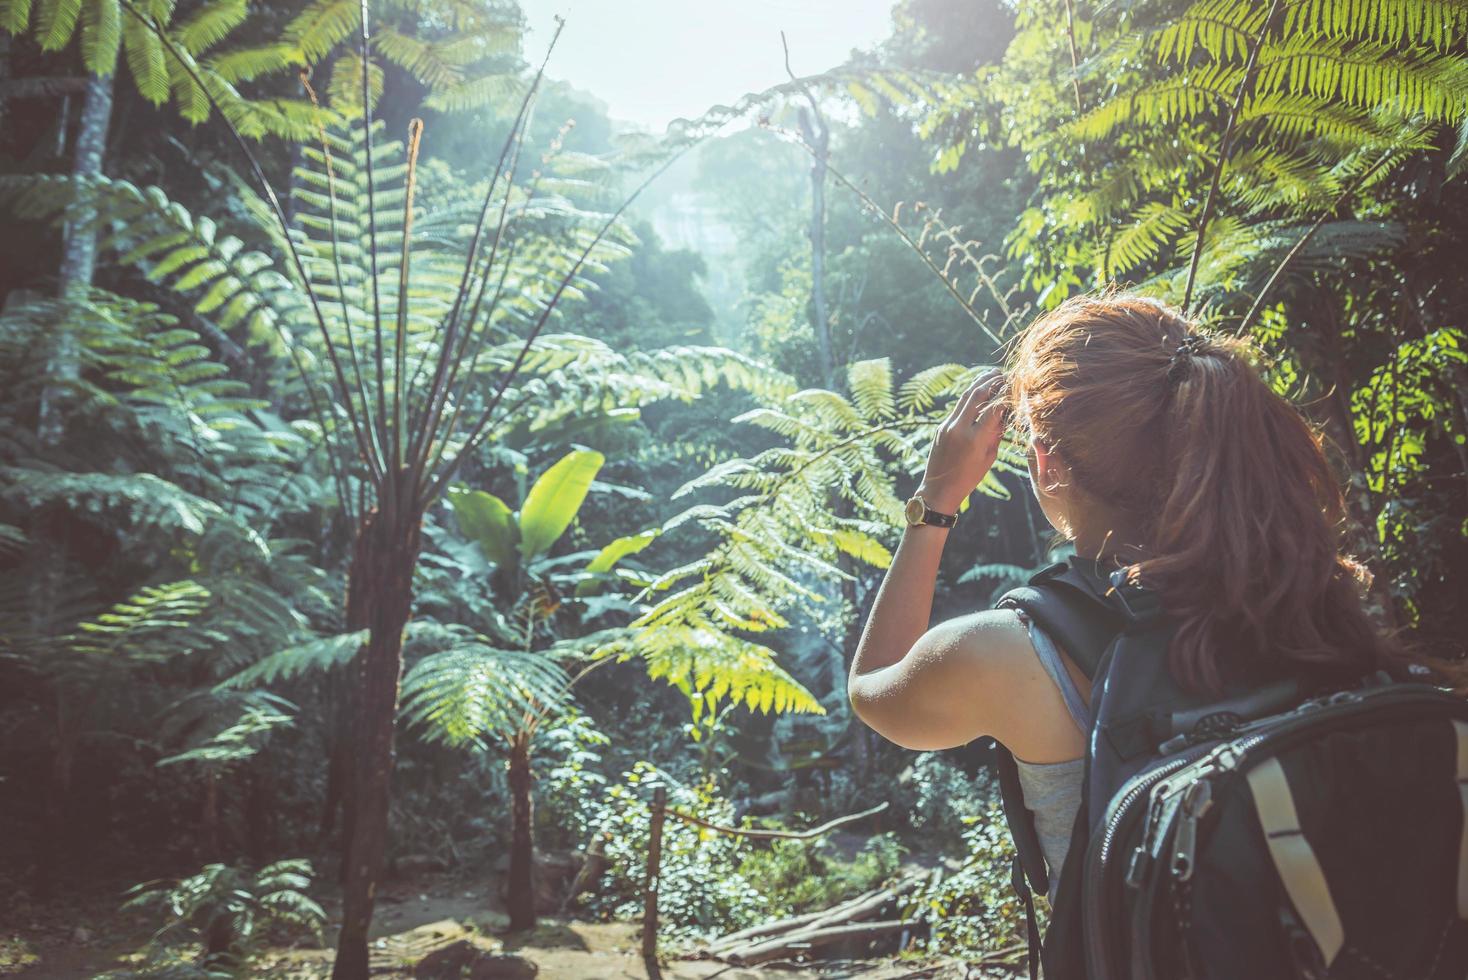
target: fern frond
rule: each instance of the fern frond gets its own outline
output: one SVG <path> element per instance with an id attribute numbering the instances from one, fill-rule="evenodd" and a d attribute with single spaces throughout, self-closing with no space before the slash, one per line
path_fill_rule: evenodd
<path id="1" fill-rule="evenodd" d="M 213 0 L 201 7 L 191 16 L 177 25 L 171 33 L 184 48 L 193 55 L 198 56 L 216 45 L 245 20 L 248 14 L 248 0 Z"/>
<path id="2" fill-rule="evenodd" d="M 83 5 L 81 17 L 81 48 L 84 64 L 89 71 L 98 75 L 111 75 L 115 71 L 122 40 L 122 21 L 123 15 L 120 4 L 114 0 L 88 0 Z"/>
<path id="3" fill-rule="evenodd" d="M 491 736 L 507 736 L 521 726 L 526 715 L 567 703 L 569 678 L 549 655 L 499 649 L 482 642 L 467 641 L 423 658 L 408 671 L 402 683 L 402 715 L 410 723 L 425 728 L 428 739 L 453 744 L 473 743 L 484 745 Z"/>
<path id="4" fill-rule="evenodd" d="M 891 363 L 889 357 L 855 362 L 849 366 L 847 372 L 848 384 L 857 407 L 865 420 L 876 422 L 892 417 L 896 411 L 892 387 Z"/>
<path id="5" fill-rule="evenodd" d="M 349 661 L 368 640 L 368 630 L 359 630 L 353 632 L 318 638 L 281 650 L 262 659 L 218 684 L 216 690 L 243 689 L 266 685 L 312 672 L 324 671 Z"/>
<path id="6" fill-rule="evenodd" d="M 297 49 L 308 63 L 320 62 L 336 47 L 353 36 L 360 23 L 361 6 L 353 0 L 313 0 L 288 24 L 283 39 Z"/>

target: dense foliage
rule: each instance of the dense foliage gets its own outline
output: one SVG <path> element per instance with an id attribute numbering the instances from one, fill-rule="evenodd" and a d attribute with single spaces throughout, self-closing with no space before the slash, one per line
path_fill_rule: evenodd
<path id="1" fill-rule="evenodd" d="M 878 740 L 851 715 L 844 680 L 864 610 L 895 546 L 901 509 L 948 403 L 1033 315 L 1075 293 L 1120 281 L 1254 339 L 1276 383 L 1326 431 L 1350 497 L 1353 545 L 1375 573 L 1374 611 L 1424 651 L 1458 657 L 1468 618 L 1458 595 L 1468 559 L 1468 284 L 1468 5 L 1458 0 L 1153 0 L 1116 6 L 1065 0 L 901 0 L 889 39 L 836 70 L 776 87 L 651 138 L 622 128 L 523 46 L 523 13 L 503 0 L 372 4 L 366 35 L 358 3 L 7 0 L 0 16 L 0 436 L 0 835 L 5 887 L 34 904 L 66 891 L 140 882 L 132 903 L 158 911 L 139 970 L 246 974 L 271 920 L 317 929 L 334 872 L 346 888 L 339 976 L 362 974 L 375 883 L 414 860 L 487 881 L 501 856 L 512 925 L 552 912 L 624 918 L 640 914 L 652 786 L 703 820 L 804 826 L 887 801 L 892 809 L 864 844 L 751 843 L 672 824 L 663 843 L 669 943 L 819 908 L 877 886 L 903 866 L 946 867 L 916 894 L 931 951 L 1011 953 L 1020 924 L 981 746 L 916 759 Z M 1017 448 L 1008 446 L 953 534 L 934 614 L 980 608 L 1053 554 Z M 542 902 L 556 859 L 572 851 L 603 872 Z"/>

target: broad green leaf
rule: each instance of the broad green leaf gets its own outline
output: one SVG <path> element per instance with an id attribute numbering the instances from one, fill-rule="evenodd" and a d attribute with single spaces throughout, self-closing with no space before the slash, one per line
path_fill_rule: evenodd
<path id="1" fill-rule="evenodd" d="M 588 450 L 574 450 L 550 467 L 533 485 L 527 495 L 520 513 L 520 549 L 523 556 L 530 559 L 548 550 L 573 521 L 585 498 L 591 483 L 604 462 L 604 456 L 599 452 Z"/>
<path id="2" fill-rule="evenodd" d="M 603 547 L 597 555 L 586 567 L 586 571 L 596 573 L 608 571 L 621 559 L 642 550 L 651 544 L 661 533 L 660 528 L 650 528 L 639 533 L 618 538 Z"/>
<path id="3" fill-rule="evenodd" d="M 486 492 L 459 487 L 449 489 L 448 497 L 462 533 L 478 544 L 485 556 L 501 568 L 513 565 L 516 560 L 516 549 L 520 539 L 520 530 L 510 509 L 500 498 Z"/>
<path id="4" fill-rule="evenodd" d="M 602 548 L 584 570 L 589 573 L 596 574 L 608 572 L 622 559 L 648 547 L 661 533 L 661 528 L 650 528 L 639 533 L 617 538 Z M 594 588 L 595 580 L 585 580 L 577 584 L 576 593 L 579 596 L 587 594 Z"/>

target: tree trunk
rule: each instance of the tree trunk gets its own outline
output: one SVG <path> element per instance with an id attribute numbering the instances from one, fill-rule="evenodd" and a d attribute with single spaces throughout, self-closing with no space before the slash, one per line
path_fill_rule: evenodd
<path id="1" fill-rule="evenodd" d="M 57 521 L 58 533 L 50 536 L 41 512 L 30 514 L 31 614 L 50 626 L 65 575 L 67 546 L 67 522 Z M 66 434 L 62 394 L 78 376 L 77 341 L 65 318 L 55 324 L 56 339 L 37 408 L 37 438 L 43 449 L 56 448 Z M 101 174 L 112 101 L 112 76 L 88 76 L 78 128 L 72 170 L 73 178 L 94 177 Z M 47 791 L 47 826 L 37 864 L 38 895 L 49 889 L 59 857 L 61 825 L 55 821 L 69 795 L 74 745 L 64 716 L 58 715 L 58 744 L 50 787 Z M 65 299 L 90 285 L 95 265 L 96 239 L 90 216 L 84 214 L 66 226 L 59 277 L 59 294 Z"/>
<path id="2" fill-rule="evenodd" d="M 410 495 L 401 491 L 387 497 L 402 503 L 385 505 L 363 516 L 348 575 L 347 624 L 365 623 L 371 631 L 367 646 L 358 654 L 360 686 L 354 701 L 356 763 L 348 802 L 342 925 L 332 974 L 333 980 L 368 980 L 368 938 L 377 887 L 385 856 L 403 637 L 411 609 L 413 572 L 421 544 L 421 514 L 412 506 Z M 411 486 L 410 475 L 396 474 L 401 487 Z"/>
<path id="3" fill-rule="evenodd" d="M 347 850 L 351 833 L 349 795 L 349 789 L 352 779 L 351 724 L 351 689 L 361 676 L 354 663 L 331 669 L 322 687 L 327 709 L 326 734 L 327 776 L 324 800 L 318 826 L 317 839 L 318 846 L 325 846 L 336 827 L 338 816 L 342 816 L 343 823 L 338 881 L 345 884 L 349 855 Z M 366 628 L 365 611 L 359 609 L 354 612 L 349 606 L 346 627 L 349 631 Z"/>
<path id="4" fill-rule="evenodd" d="M 535 904 L 534 881 L 533 797 L 529 737 L 525 736 L 512 744 L 508 767 L 508 775 L 512 804 L 512 827 L 510 856 L 506 894 L 506 902 L 512 930 L 532 929 L 537 923 Z"/>
<path id="5" fill-rule="evenodd" d="M 71 175 L 74 180 L 101 176 L 112 107 L 113 76 L 88 75 L 75 140 Z M 96 250 L 95 209 L 87 205 L 76 205 L 65 227 L 63 238 L 63 255 L 58 274 L 59 283 L 58 294 L 65 299 L 75 297 L 91 285 L 95 268 Z M 77 376 L 78 362 L 75 337 L 64 323 L 58 323 L 55 349 L 47 383 L 41 394 L 38 431 L 44 446 L 52 446 L 59 442 L 64 426 L 64 414 L 57 402 L 62 390 Z"/>
<path id="6" fill-rule="evenodd" d="M 835 378 L 835 365 L 824 285 L 825 233 L 825 200 L 824 187 L 828 165 L 829 145 L 829 131 L 824 119 L 814 108 L 809 113 L 803 108 L 799 115 L 802 137 L 814 152 L 811 170 L 812 206 L 808 235 L 811 246 L 812 283 L 811 290 L 811 323 L 817 344 L 823 385 L 829 390 L 834 390 Z"/>

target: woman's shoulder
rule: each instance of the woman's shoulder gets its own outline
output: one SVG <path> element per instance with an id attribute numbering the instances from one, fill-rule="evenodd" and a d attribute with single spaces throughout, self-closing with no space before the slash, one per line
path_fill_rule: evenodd
<path id="1" fill-rule="evenodd" d="M 1062 746 L 1049 730 L 1075 729 L 1060 692 L 1040 661 L 1024 624 L 1013 609 L 996 609 L 971 613 L 940 622 L 925 632 L 904 660 L 876 673 L 895 672 L 890 676 L 871 677 L 869 691 L 881 693 L 869 698 L 862 689 L 852 689 L 863 718 L 888 739 L 910 748 L 928 750 L 953 747 L 983 736 L 993 737 L 1009 746 L 1017 756 L 1035 761 L 1055 761 L 1076 756 L 1068 741 Z"/>

